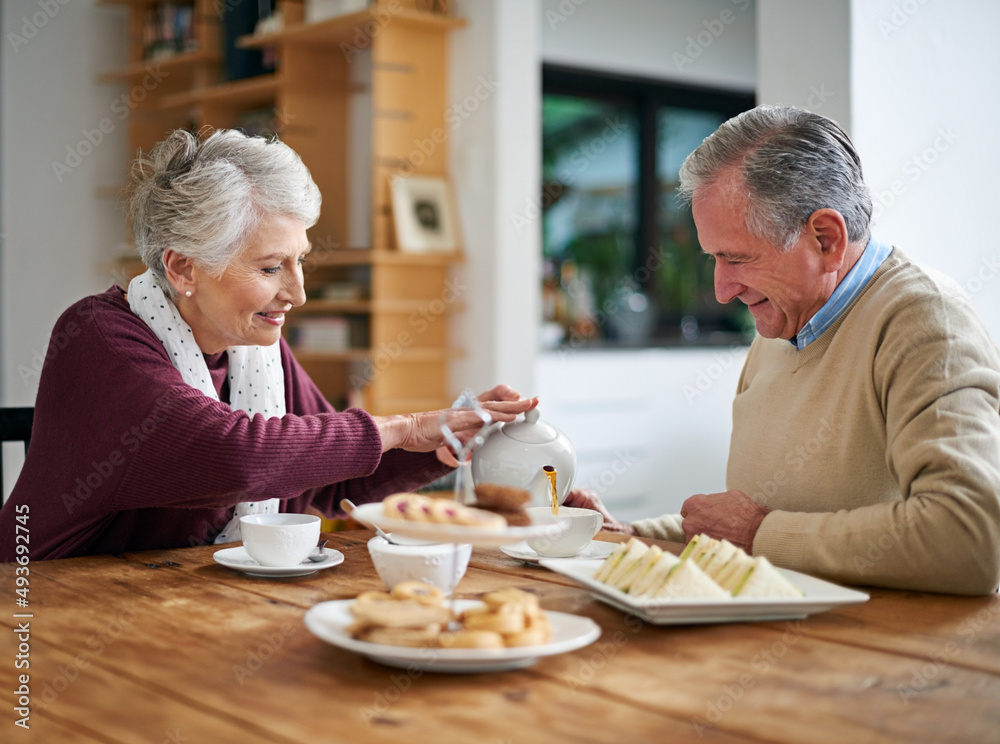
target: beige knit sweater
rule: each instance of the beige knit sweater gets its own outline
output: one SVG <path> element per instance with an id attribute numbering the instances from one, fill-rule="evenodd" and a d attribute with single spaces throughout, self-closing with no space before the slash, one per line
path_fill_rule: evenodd
<path id="1" fill-rule="evenodd" d="M 755 538 L 753 551 L 784 567 L 846 583 L 963 594 L 990 594 L 1000 581 L 1000 354 L 963 293 L 949 280 L 934 278 L 895 249 L 851 306 L 821 337 L 800 352 L 785 340 L 755 339 L 748 354 L 733 405 L 733 428 L 727 473 L 727 488 L 741 490 L 770 509 Z M 683 540 L 674 515 L 635 523 L 641 535 Z"/>

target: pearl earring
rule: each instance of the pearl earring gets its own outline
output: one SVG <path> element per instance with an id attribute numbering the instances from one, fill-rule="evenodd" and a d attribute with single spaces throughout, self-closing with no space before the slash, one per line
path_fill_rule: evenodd
<path id="1" fill-rule="evenodd" d="M 191 290 L 187 290 L 185 293 L 185 296 L 190 298 L 192 296 L 192 292 Z"/>

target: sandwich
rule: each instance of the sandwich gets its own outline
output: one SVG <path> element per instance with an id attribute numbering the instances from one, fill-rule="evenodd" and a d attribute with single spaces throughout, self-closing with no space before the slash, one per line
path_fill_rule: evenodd
<path id="1" fill-rule="evenodd" d="M 719 540 L 701 534 L 692 537 L 678 558 L 656 546 L 648 546 L 634 538 L 617 546 L 595 573 L 595 579 L 637 598 L 648 599 L 714 599 L 737 596 L 751 598 L 800 598 L 804 594 L 764 557 L 755 558 L 725 539 Z"/>
<path id="2" fill-rule="evenodd" d="M 753 566 L 740 583 L 733 591 L 733 596 L 752 598 L 801 598 L 804 593 L 795 586 L 770 563 L 766 557 L 760 556 L 753 560 Z"/>
<path id="3" fill-rule="evenodd" d="M 657 546 L 646 546 L 640 543 L 644 549 L 639 556 L 639 550 L 634 553 L 638 557 L 634 560 L 630 559 L 616 574 L 613 580 L 607 581 L 610 585 L 624 592 L 630 592 L 635 584 L 642 581 L 655 565 L 663 553 L 662 549 Z"/>
<path id="4" fill-rule="evenodd" d="M 690 560 L 679 561 L 677 566 L 671 570 L 665 583 L 658 587 L 653 597 L 657 599 L 724 599 L 729 598 L 729 594 L 718 585 L 701 570 L 694 561 Z"/>
<path id="5" fill-rule="evenodd" d="M 647 545 L 632 537 L 627 543 L 619 544 L 604 562 L 595 575 L 595 579 L 614 586 L 623 574 L 636 562 L 643 556 L 647 549 Z"/>

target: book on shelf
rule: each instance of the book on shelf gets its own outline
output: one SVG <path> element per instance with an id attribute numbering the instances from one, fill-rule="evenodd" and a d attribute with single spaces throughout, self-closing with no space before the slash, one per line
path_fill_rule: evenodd
<path id="1" fill-rule="evenodd" d="M 147 7 L 143 25 L 143 60 L 157 60 L 167 58 L 180 53 L 192 51 L 199 48 L 194 30 L 194 6 L 171 3 L 157 3 Z"/>

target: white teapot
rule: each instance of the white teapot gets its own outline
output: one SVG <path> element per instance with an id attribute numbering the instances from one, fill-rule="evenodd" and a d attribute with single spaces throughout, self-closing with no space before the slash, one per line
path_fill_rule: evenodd
<path id="1" fill-rule="evenodd" d="M 563 503 L 571 488 L 576 472 L 576 453 L 568 438 L 554 426 L 540 420 L 539 410 L 535 408 L 525 413 L 524 420 L 495 425 L 483 445 L 472 453 L 472 473 L 475 484 L 492 483 L 526 489 L 532 494 L 529 506 L 551 506 L 553 490 L 559 504 Z"/>

